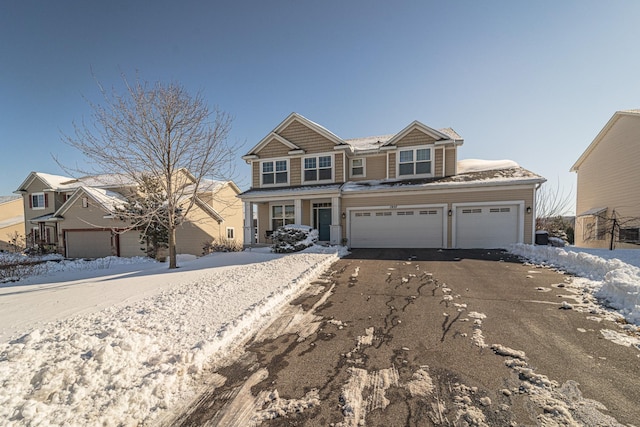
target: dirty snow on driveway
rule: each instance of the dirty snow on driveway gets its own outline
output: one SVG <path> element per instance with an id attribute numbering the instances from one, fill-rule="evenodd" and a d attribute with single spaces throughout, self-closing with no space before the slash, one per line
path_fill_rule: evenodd
<path id="1" fill-rule="evenodd" d="M 157 420 L 179 401 L 193 397 L 200 376 L 206 368 L 219 362 L 256 330 L 265 325 L 284 303 L 291 300 L 314 278 L 339 257 L 338 249 L 314 248 L 301 253 L 282 255 L 254 252 L 216 254 L 183 264 L 177 271 L 167 271 L 165 266 L 148 263 L 131 266 L 73 272 L 65 271 L 0 287 L 0 305 L 6 298 L 13 306 L 23 304 L 22 320 L 19 310 L 0 310 L 0 325 L 4 329 L 10 320 L 15 331 L 0 342 L 0 425 L 137 425 Z M 73 303 L 62 309 L 55 302 L 71 298 Z M 35 322 L 29 317 L 39 310 L 44 314 Z"/>

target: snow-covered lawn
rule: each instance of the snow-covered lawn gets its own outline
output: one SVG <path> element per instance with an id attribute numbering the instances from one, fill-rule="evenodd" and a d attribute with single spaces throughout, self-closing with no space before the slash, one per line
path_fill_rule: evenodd
<path id="1" fill-rule="evenodd" d="M 168 415 L 168 409 L 195 396 L 203 373 L 222 361 L 248 337 L 269 322 L 286 302 L 290 301 L 342 254 L 338 249 L 314 247 L 302 252 L 284 255 L 258 251 L 209 255 L 202 258 L 181 260 L 179 269 L 170 272 L 165 265 L 142 259 L 109 258 L 90 262 L 51 262 L 41 266 L 39 275 L 13 283 L 0 284 L 0 425 L 128 425 L 153 424 Z M 547 265 L 577 275 L 572 284 L 591 293 L 620 312 L 629 322 L 640 324 L 640 251 L 595 251 L 514 244 L 510 251 L 535 263 Z M 612 331 L 608 339 L 623 345 L 632 345 L 626 335 Z"/>
<path id="2" fill-rule="evenodd" d="M 518 244 L 511 247 L 510 251 L 515 254 L 526 258 L 532 262 L 551 267 L 578 276 L 573 282 L 574 286 L 581 287 L 593 295 L 606 305 L 618 311 L 628 322 L 640 326 L 640 250 L 629 249 L 625 250 L 619 249 L 612 251 L 601 249 L 587 249 L 572 247 L 558 248 L 550 246 L 537 246 Z"/>
<path id="3" fill-rule="evenodd" d="M 91 262 L 54 262 L 41 269 L 41 275 L 17 282 L 0 285 L 0 326 L 3 334 L 0 340 L 0 425 L 136 425 L 160 419 L 173 404 L 194 395 L 198 376 L 207 368 L 216 364 L 254 331 L 267 323 L 283 304 L 295 297 L 305 286 L 341 255 L 338 249 L 313 247 L 301 253 L 278 255 L 262 251 L 215 254 L 195 260 L 182 261 L 178 270 L 168 271 L 165 265 L 143 260 L 104 259 Z"/>

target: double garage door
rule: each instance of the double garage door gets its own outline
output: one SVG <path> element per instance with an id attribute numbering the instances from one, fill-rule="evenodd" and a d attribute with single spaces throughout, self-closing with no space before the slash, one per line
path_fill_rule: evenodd
<path id="1" fill-rule="evenodd" d="M 366 210 L 352 211 L 350 215 L 350 236 L 351 246 L 355 248 L 440 248 L 445 246 L 444 237 L 444 215 L 443 208 L 422 208 L 420 209 L 400 209 Z"/>
<path id="2" fill-rule="evenodd" d="M 350 245 L 354 248 L 442 248 L 447 247 L 447 213 L 443 207 L 431 208 L 363 210 L 350 211 Z M 457 206 L 452 213 L 452 248 L 505 248 L 510 244 L 520 241 L 519 205 L 475 205 L 473 206 Z"/>

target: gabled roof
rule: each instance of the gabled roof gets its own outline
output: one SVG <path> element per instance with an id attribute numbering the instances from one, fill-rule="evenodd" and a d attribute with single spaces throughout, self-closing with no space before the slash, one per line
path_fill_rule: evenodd
<path id="1" fill-rule="evenodd" d="M 292 123 L 296 121 L 303 125 L 328 139 L 337 145 L 342 145 L 346 143 L 343 140 L 322 126 L 297 113 L 293 112 L 272 131 L 247 153 L 243 158 L 253 155 L 262 148 L 269 142 L 274 139 L 275 139 L 287 146 L 292 150 L 300 150 L 300 148 L 280 135 L 278 135 Z"/>
<path id="2" fill-rule="evenodd" d="M 19 186 L 15 193 L 25 192 L 32 182 L 37 179 L 41 181 L 47 188 L 47 189 L 54 190 L 62 186 L 67 183 L 74 181 L 74 179 L 69 177 L 38 172 L 32 171 L 23 182 Z"/>
<path id="3" fill-rule="evenodd" d="M 126 202 L 126 198 L 120 194 L 112 191 L 85 186 L 84 185 L 77 188 L 70 198 L 55 212 L 55 217 L 62 217 L 77 200 L 84 195 L 90 198 L 95 202 L 107 213 L 113 213 L 117 207 L 122 207 Z"/>
<path id="4" fill-rule="evenodd" d="M 636 109 L 629 110 L 623 110 L 615 112 L 608 122 L 605 125 L 595 138 L 570 169 L 570 172 L 577 172 L 581 165 L 595 148 L 602 140 L 620 118 L 626 116 L 636 117 L 640 117 L 640 110 Z"/>
<path id="5" fill-rule="evenodd" d="M 437 141 L 442 142 L 452 142 L 461 145 L 463 141 L 457 133 L 449 128 L 443 131 L 439 131 L 429 127 L 416 120 L 410 124 L 382 145 L 387 146 L 395 145 L 400 140 L 413 131 L 418 130 L 432 137 Z M 457 138 L 453 137 L 454 134 Z"/>

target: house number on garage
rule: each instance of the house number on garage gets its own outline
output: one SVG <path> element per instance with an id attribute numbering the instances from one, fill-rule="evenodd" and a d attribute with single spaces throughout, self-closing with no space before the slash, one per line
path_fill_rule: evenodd
<path id="1" fill-rule="evenodd" d="M 397 205 L 390 205 L 390 209 L 396 209 L 397 207 Z"/>

